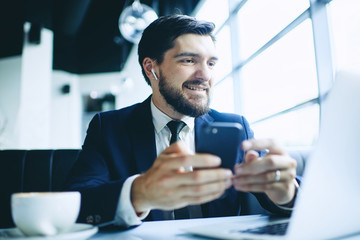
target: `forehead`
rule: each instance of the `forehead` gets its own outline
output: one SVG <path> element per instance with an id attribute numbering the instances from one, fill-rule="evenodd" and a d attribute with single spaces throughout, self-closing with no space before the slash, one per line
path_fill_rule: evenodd
<path id="1" fill-rule="evenodd" d="M 184 34 L 176 38 L 174 42 L 174 47 L 168 50 L 169 55 L 175 54 L 174 55 L 178 54 L 182 52 L 187 52 L 197 54 L 201 56 L 206 57 L 212 58 L 217 57 L 217 55 L 215 45 L 211 37 L 207 35 L 188 34 Z"/>

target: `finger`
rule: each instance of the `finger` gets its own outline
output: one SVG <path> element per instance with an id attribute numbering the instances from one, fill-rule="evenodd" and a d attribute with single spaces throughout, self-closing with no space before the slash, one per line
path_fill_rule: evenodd
<path id="1" fill-rule="evenodd" d="M 246 154 L 244 160 L 244 161 L 250 163 L 248 162 L 256 161 L 258 159 L 259 155 L 259 153 L 258 152 L 253 150 L 249 150 Z"/>
<path id="2" fill-rule="evenodd" d="M 224 191 L 218 191 L 220 192 L 212 193 L 207 195 L 199 196 L 188 196 L 184 197 L 181 199 L 182 201 L 188 203 L 184 206 L 188 205 L 201 204 L 209 202 L 219 198 L 220 197 L 226 192 Z"/>
<path id="3" fill-rule="evenodd" d="M 225 190 L 231 186 L 232 186 L 232 182 L 230 178 L 221 181 L 204 184 L 190 185 L 183 185 L 180 189 L 184 194 L 186 196 L 194 196 L 194 197 L 198 196 L 200 197 L 206 195 L 214 194 L 225 191 Z"/>
<path id="4" fill-rule="evenodd" d="M 176 180 L 178 185 L 196 185 L 213 183 L 217 183 L 223 181 L 230 181 L 232 177 L 232 173 L 231 170 L 227 169 L 222 169 L 218 168 L 220 169 L 206 169 L 196 170 L 192 172 L 187 172 L 180 174 L 178 175 L 180 175 Z"/>
<path id="5" fill-rule="evenodd" d="M 233 185 L 231 181 L 222 181 L 223 182 L 220 184 L 211 183 L 213 184 L 206 184 L 201 187 L 197 186 L 183 186 L 175 191 L 171 195 L 168 202 L 164 203 L 163 202 L 161 208 L 165 209 L 169 201 L 171 203 L 172 209 L 180 208 L 188 205 L 204 203 L 218 198 L 223 195 L 226 189 Z"/>
<path id="6" fill-rule="evenodd" d="M 181 140 L 172 144 L 168 147 L 161 153 L 165 154 L 178 153 L 191 154 L 191 152 L 187 145 L 182 141 Z"/>
<path id="7" fill-rule="evenodd" d="M 234 177 L 233 182 L 237 184 L 238 185 L 259 184 L 271 183 L 278 182 L 284 182 L 291 181 L 295 178 L 296 174 L 296 170 L 294 169 L 289 169 L 285 170 L 281 170 L 271 171 L 264 173 L 256 175 L 246 175 L 238 176 Z"/>
<path id="8" fill-rule="evenodd" d="M 295 185 L 292 181 L 289 181 L 285 182 L 279 182 L 260 184 L 236 185 L 238 184 L 234 183 L 234 188 L 239 191 L 254 192 L 261 192 L 266 193 L 269 198 L 275 203 L 280 204 L 288 203 L 290 200 L 294 198 L 295 192 Z"/>
<path id="9" fill-rule="evenodd" d="M 249 139 L 251 140 L 246 140 L 242 142 L 242 147 L 245 151 L 254 150 L 259 150 L 268 149 L 269 151 L 269 153 L 278 154 L 282 154 L 286 153 L 286 150 L 276 141 L 272 139 Z"/>
<path id="10" fill-rule="evenodd" d="M 220 197 L 224 193 L 226 189 L 232 186 L 231 180 L 225 180 L 215 183 L 196 185 L 182 185 L 182 186 L 172 190 L 168 195 L 168 200 L 171 204 L 172 208 L 179 208 L 190 204 L 201 203 Z M 163 206 L 160 206 L 163 208 L 169 204 L 163 202 Z"/>
<path id="11" fill-rule="evenodd" d="M 171 154 L 162 154 L 158 163 L 157 164 L 162 165 L 164 166 L 160 166 L 165 169 L 172 169 L 174 170 L 182 168 L 190 168 L 188 167 L 197 168 L 211 168 L 218 167 L 221 163 L 221 159 L 217 156 L 209 154 L 194 154 L 196 155 L 188 154 L 177 154 L 173 153 Z"/>
<path id="12" fill-rule="evenodd" d="M 244 160 L 245 163 L 250 163 L 250 162 L 258 160 L 259 156 L 259 153 L 258 152 L 253 150 L 249 150 L 245 155 Z M 244 163 L 239 163 L 234 166 L 234 170 L 236 173 L 236 169 Z"/>
<path id="13" fill-rule="evenodd" d="M 253 184 L 241 185 L 236 182 L 233 182 L 233 185 L 235 189 L 239 191 L 254 192 L 263 192 L 277 190 L 282 189 L 286 189 L 288 185 L 287 183 L 283 182 L 277 182 L 257 184 Z"/>
<path id="14" fill-rule="evenodd" d="M 266 155 L 266 156 L 257 161 L 253 161 L 249 163 L 240 164 L 236 166 L 235 171 L 236 175 L 241 175 L 258 174 L 270 171 L 274 171 L 280 169 L 295 169 L 297 164 L 296 160 L 293 159 L 287 155 Z"/>
<path id="15" fill-rule="evenodd" d="M 221 162 L 221 158 L 215 155 L 210 154 L 206 153 L 196 153 L 193 158 L 191 164 L 192 167 L 193 165 L 193 168 L 212 168 L 220 166 Z"/>

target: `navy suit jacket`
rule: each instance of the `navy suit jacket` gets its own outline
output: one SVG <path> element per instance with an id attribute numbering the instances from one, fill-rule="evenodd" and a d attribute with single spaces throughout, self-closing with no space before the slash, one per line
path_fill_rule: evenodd
<path id="1" fill-rule="evenodd" d="M 90 123 L 84 143 L 79 158 L 71 172 L 66 185 L 66 190 L 75 190 L 80 191 L 82 196 L 81 209 L 78 221 L 100 223 L 113 221 L 123 183 L 129 177 L 146 171 L 151 167 L 157 156 L 156 152 L 155 135 L 150 105 L 151 96 L 145 101 L 126 108 L 96 114 Z M 264 194 L 253 194 L 237 191 L 233 188 L 229 188 L 221 198 L 201 205 L 204 217 L 233 216 L 243 214 L 268 213 L 268 211 L 280 213 L 288 213 L 274 205 Z M 233 114 L 226 114 L 211 110 L 209 113 L 195 119 L 195 142 L 202 125 L 215 121 L 224 122 L 238 122 L 243 126 L 242 135 L 243 140 L 253 138 L 253 134 L 245 117 Z M 239 146 L 237 159 L 232 162 L 222 163 L 227 167 L 233 169 L 234 164 L 243 161 L 244 153 Z M 162 220 L 162 211 L 153 209 L 145 220 Z"/>

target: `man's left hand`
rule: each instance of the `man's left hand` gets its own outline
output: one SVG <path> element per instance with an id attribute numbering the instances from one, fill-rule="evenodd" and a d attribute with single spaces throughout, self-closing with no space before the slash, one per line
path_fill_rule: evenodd
<path id="1" fill-rule="evenodd" d="M 235 188 L 240 191 L 257 192 L 263 192 L 275 203 L 280 205 L 288 203 L 295 197 L 295 186 L 296 168 L 297 162 L 288 155 L 287 151 L 283 148 L 275 141 L 271 139 L 253 139 L 251 140 L 247 140 L 242 143 L 242 147 L 246 153 L 244 160 L 244 163 L 238 164 L 234 167 L 235 175 L 233 178 L 233 184 Z M 264 149 L 268 150 L 267 154 L 262 157 L 259 157 L 258 150 L 264 150 Z"/>

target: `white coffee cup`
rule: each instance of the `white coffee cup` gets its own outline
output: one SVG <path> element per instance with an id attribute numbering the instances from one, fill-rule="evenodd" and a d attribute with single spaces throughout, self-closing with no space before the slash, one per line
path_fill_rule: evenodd
<path id="1" fill-rule="evenodd" d="M 67 232 L 73 225 L 76 221 L 79 214 L 81 197 L 79 192 L 32 192 L 28 193 L 14 193 L 11 198 L 12 217 L 15 224 L 26 236 L 50 236 Z"/>

